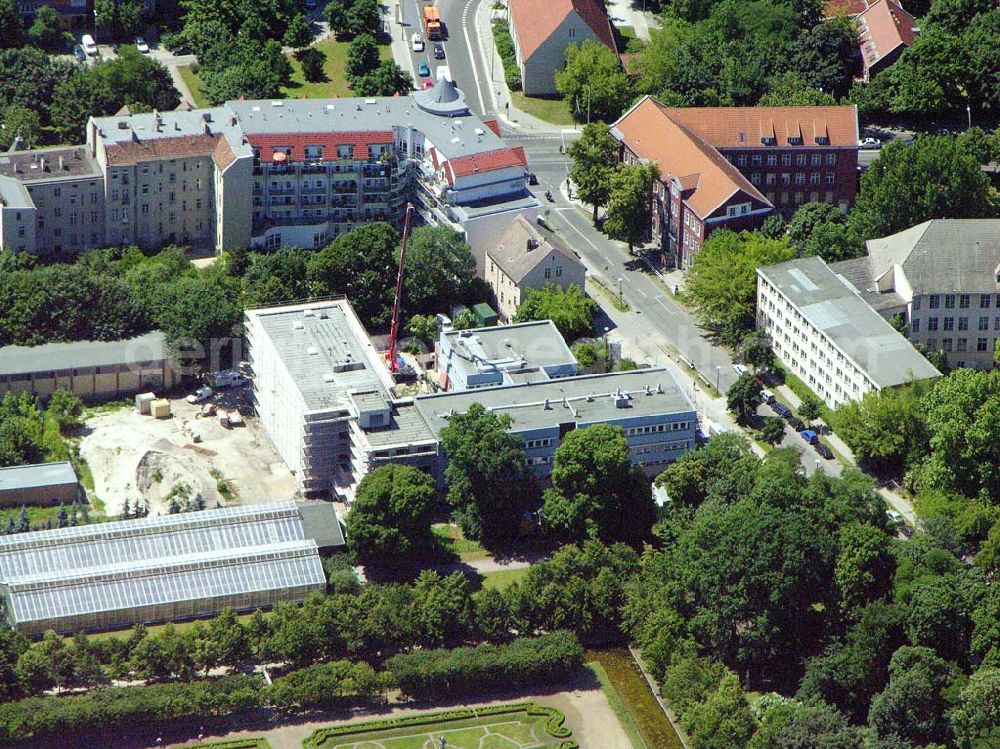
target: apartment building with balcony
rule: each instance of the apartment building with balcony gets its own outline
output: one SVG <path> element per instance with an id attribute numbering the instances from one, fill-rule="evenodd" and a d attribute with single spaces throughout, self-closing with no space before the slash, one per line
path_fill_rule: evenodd
<path id="1" fill-rule="evenodd" d="M 857 190 L 858 124 L 855 106 L 782 107 L 670 108 L 647 96 L 642 98 L 612 126 L 611 133 L 620 143 L 619 159 L 624 163 L 655 163 L 661 176 L 654 189 L 650 236 L 658 243 L 667 263 L 686 270 L 709 235 L 719 229 L 741 230 L 758 228 L 768 216 L 776 212 L 787 218 L 804 202 L 825 201 L 845 211 L 853 204 Z"/>
<path id="2" fill-rule="evenodd" d="M 818 257 L 807 257 L 757 269 L 757 328 L 770 339 L 775 354 L 790 371 L 802 380 L 831 408 L 861 397 L 867 392 L 898 386 L 910 381 L 937 377 L 941 374 L 862 297 L 856 288 Z"/>
<path id="3" fill-rule="evenodd" d="M 468 111 L 462 94 L 450 81 L 439 81 L 435 89 L 401 97 L 361 99 L 234 101 L 219 107 L 90 118 L 85 145 L 66 149 L 26 151 L 0 156 L 0 249 L 41 253 L 73 253 L 94 247 L 135 244 L 150 250 L 171 243 L 223 250 L 238 247 L 321 246 L 356 225 L 373 221 L 401 222 L 407 201 L 413 201 L 423 221 L 455 227 L 482 256 L 488 239 L 496 236 L 517 214 L 535 219 L 538 203 L 528 191 L 524 149 L 509 147 L 500 139 L 495 123 L 483 122 Z"/>

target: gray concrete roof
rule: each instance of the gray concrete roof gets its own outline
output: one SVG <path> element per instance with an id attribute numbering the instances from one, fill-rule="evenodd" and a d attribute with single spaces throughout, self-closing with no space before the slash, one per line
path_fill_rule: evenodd
<path id="1" fill-rule="evenodd" d="M 70 461 L 57 462 L 0 468 L 0 492 L 11 491 L 78 483 L 78 479 Z"/>
<path id="2" fill-rule="evenodd" d="M 845 355 L 851 359 L 880 387 L 892 387 L 912 380 L 937 377 L 941 374 L 842 278 L 835 273 L 818 257 L 806 257 L 758 269 L 757 273 L 776 287 L 812 325 L 829 338 Z"/>
<path id="3" fill-rule="evenodd" d="M 0 154 L 0 176 L 7 176 L 26 183 L 92 176 L 96 179 L 102 175 L 99 166 L 89 154 L 84 146 L 67 147 L 61 146 Z"/>
<path id="4" fill-rule="evenodd" d="M 257 318 L 301 394 L 308 410 L 321 410 L 349 406 L 350 391 L 379 391 L 384 402 L 389 399 L 388 391 L 392 384 L 389 373 L 346 299 L 328 301 L 246 311 L 247 318 Z"/>
<path id="5" fill-rule="evenodd" d="M 386 427 L 364 430 L 365 439 L 372 448 L 379 449 L 401 445 L 410 445 L 420 443 L 431 443 L 436 441 L 436 435 L 431 431 L 423 417 L 411 401 L 394 402 L 391 407 L 390 424 Z"/>
<path id="6" fill-rule="evenodd" d="M 415 397 L 414 403 L 436 436 L 447 424 L 451 413 L 465 413 L 473 403 L 480 403 L 492 412 L 511 417 L 512 431 L 517 432 L 556 426 L 570 421 L 581 427 L 617 420 L 664 414 L 694 413 L 695 408 L 669 371 L 659 368 L 557 379 L 542 383 L 504 386 Z M 618 392 L 627 397 L 627 408 L 616 405 Z"/>
<path id="7" fill-rule="evenodd" d="M 164 334 L 155 330 L 145 335 L 121 341 L 84 341 L 64 343 L 51 343 L 33 347 L 11 346 L 0 348 L 0 375 L 23 374 L 66 369 L 161 361 L 170 357 Z"/>
<path id="8" fill-rule="evenodd" d="M 29 209 L 34 207 L 33 200 L 21 181 L 10 177 L 0 175 L 0 206 L 12 208 L 18 208 Z"/>
<path id="9" fill-rule="evenodd" d="M 902 266 L 907 280 L 917 294 L 931 291 L 935 293 L 994 293 L 1000 291 L 1000 285 L 997 281 L 997 268 L 1000 263 L 1000 219 L 938 219 L 925 222 L 893 235 L 867 241 L 866 246 L 871 257 L 875 279 L 895 265 Z"/>
<path id="10" fill-rule="evenodd" d="M 453 368 L 461 371 L 467 375 L 504 370 L 513 371 L 566 364 L 575 364 L 576 360 L 563 338 L 551 320 L 497 326 L 460 331 L 454 330 L 441 333 L 441 337 L 447 340 L 455 354 L 447 360 Z"/>
<path id="11" fill-rule="evenodd" d="M 861 257 L 829 264 L 830 269 L 842 277 L 857 290 L 863 299 L 876 310 L 885 313 L 899 311 L 906 306 L 906 302 L 901 295 L 893 291 L 883 292 L 879 290 L 874 275 L 871 256 L 866 255 Z"/>
<path id="12" fill-rule="evenodd" d="M 558 240 L 553 233 L 544 231 L 521 215 L 516 218 L 501 237 L 496 247 L 488 250 L 489 257 L 517 284 L 522 280 L 554 250 L 572 261 L 579 263 L 578 258 Z M 528 245 L 529 240 L 537 244 L 532 250 Z"/>
<path id="13" fill-rule="evenodd" d="M 315 541 L 318 548 L 323 549 L 345 546 L 345 541 L 342 528 L 333 504 L 322 500 L 300 501 L 295 503 L 300 515 L 304 534 L 306 538 Z"/>
<path id="14" fill-rule="evenodd" d="M 475 115 L 443 116 L 420 109 L 411 96 L 393 97 L 320 99 L 286 99 L 277 107 L 269 100 L 229 101 L 224 108 L 236 116 L 238 125 L 246 134 L 298 134 L 306 132 L 351 132 L 384 130 L 411 125 L 429 138 L 436 149 L 448 159 L 505 148 L 506 144 Z"/>

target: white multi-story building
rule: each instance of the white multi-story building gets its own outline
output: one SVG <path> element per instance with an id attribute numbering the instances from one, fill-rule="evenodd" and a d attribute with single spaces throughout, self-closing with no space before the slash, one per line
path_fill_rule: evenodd
<path id="1" fill-rule="evenodd" d="M 770 340 L 777 357 L 831 407 L 859 398 L 865 393 L 903 384 L 910 381 L 936 377 L 941 374 L 862 297 L 858 291 L 817 257 L 807 257 L 757 269 L 757 326 Z"/>
<path id="2" fill-rule="evenodd" d="M 928 351 L 944 351 L 953 366 L 986 369 L 994 368 L 997 342 L 1000 337 L 1000 219 L 939 219 L 925 222 L 893 235 L 867 241 L 867 256 L 830 265 L 832 269 L 849 280 L 865 300 L 887 318 L 901 314 L 910 341 Z"/>
<path id="3" fill-rule="evenodd" d="M 439 80 L 434 89 L 392 98 L 235 101 L 214 108 L 95 117 L 87 123 L 86 145 L 0 154 L 0 249 L 46 254 L 71 254 L 97 247 L 134 244 L 150 249 L 173 243 L 222 250 L 239 247 L 319 247 L 356 225 L 373 221 L 400 222 L 410 200 L 425 221 L 453 226 L 475 248 L 498 236 L 517 214 L 535 219 L 538 203 L 527 189 L 527 164 L 523 147 L 509 148 L 501 139 L 496 121 L 482 121 L 467 110 L 462 93 L 448 80 Z"/>

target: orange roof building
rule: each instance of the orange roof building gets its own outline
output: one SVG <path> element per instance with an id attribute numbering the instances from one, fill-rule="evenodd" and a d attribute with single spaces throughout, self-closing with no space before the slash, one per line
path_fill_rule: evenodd
<path id="1" fill-rule="evenodd" d="M 608 17 L 596 0 L 509 0 L 510 29 L 521 74 L 523 91 L 527 95 L 557 95 L 554 76 L 564 65 L 566 48 L 571 44 L 579 44 L 588 39 L 596 40 L 617 53 L 613 32 Z"/>
<path id="2" fill-rule="evenodd" d="M 737 230 L 757 228 L 775 211 L 789 217 L 801 203 L 822 200 L 847 210 L 856 195 L 858 131 L 856 109 L 852 106 L 723 108 L 668 108 L 647 95 L 612 125 L 611 132 L 621 145 L 620 158 L 624 163 L 655 163 L 660 171 L 660 182 L 655 189 L 651 236 L 659 243 L 667 261 L 685 270 L 710 233 L 721 228 Z"/>
<path id="3" fill-rule="evenodd" d="M 892 65 L 905 49 L 913 44 L 919 33 L 915 19 L 894 0 L 877 0 L 856 17 L 859 27 L 859 43 L 863 66 L 863 75 L 865 82 L 879 72 Z"/>

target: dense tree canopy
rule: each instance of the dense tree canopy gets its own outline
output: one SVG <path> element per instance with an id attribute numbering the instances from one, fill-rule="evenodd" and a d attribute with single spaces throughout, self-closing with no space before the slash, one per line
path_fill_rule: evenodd
<path id="1" fill-rule="evenodd" d="M 564 288 L 551 285 L 541 290 L 531 289 L 527 290 L 516 312 L 515 321 L 520 322 L 551 319 L 566 340 L 572 341 L 593 331 L 593 320 L 598 308 L 596 302 L 588 296 L 580 286 L 570 285 Z"/>
<path id="2" fill-rule="evenodd" d="M 578 120 L 585 122 L 599 121 L 612 122 L 619 116 L 631 100 L 631 83 L 621 67 L 620 60 L 613 50 L 599 41 L 588 39 L 579 44 L 568 44 L 565 54 L 565 66 L 555 73 L 555 87 L 565 99 Z"/>
<path id="3" fill-rule="evenodd" d="M 611 175 L 606 218 L 603 227 L 605 231 L 611 238 L 626 242 L 630 253 L 635 245 L 645 241 L 648 235 L 651 217 L 653 188 L 659 176 L 659 171 L 655 164 L 636 165 L 622 165 Z"/>
<path id="4" fill-rule="evenodd" d="M 599 208 L 605 206 L 610 198 L 611 180 L 615 167 L 618 145 L 616 140 L 611 137 L 607 125 L 598 122 L 585 125 L 580 137 L 567 147 L 566 152 L 572 161 L 570 176 L 576 188 L 577 194 L 582 201 L 592 206 L 594 220 L 596 221 Z"/>

